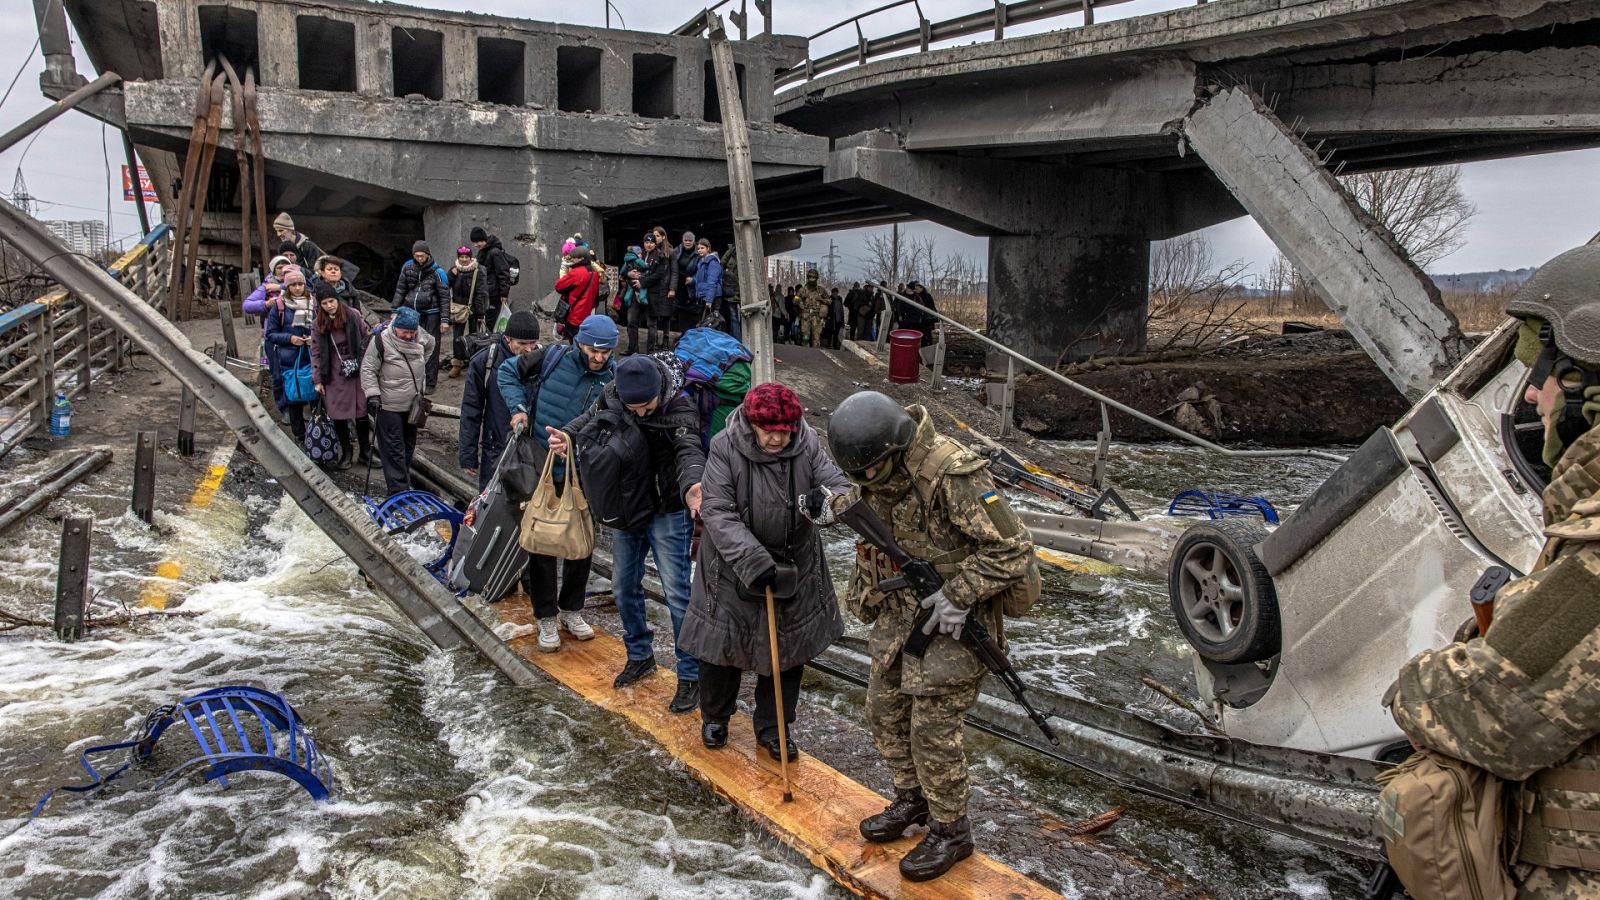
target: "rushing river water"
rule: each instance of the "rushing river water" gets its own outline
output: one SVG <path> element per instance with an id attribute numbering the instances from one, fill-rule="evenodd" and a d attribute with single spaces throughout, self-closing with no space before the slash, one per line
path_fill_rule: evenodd
<path id="1" fill-rule="evenodd" d="M 10 536 L 0 555 L 0 606 L 46 618 L 53 595 L 60 516 L 96 514 L 93 586 L 103 609 L 134 603 L 162 559 L 179 559 L 181 610 L 197 613 L 65 645 L 38 628 L 0 634 L 0 758 L 7 761 L 0 796 L 0 894 L 10 897 L 811 897 L 847 895 L 827 877 L 711 795 L 649 740 L 552 683 L 517 690 L 475 657 L 437 652 L 395 609 L 366 589 L 356 568 L 275 488 L 232 477 L 205 511 L 181 512 L 187 490 L 162 497 L 154 531 L 127 513 L 123 483 L 104 473 Z M 975 734 L 970 741 L 976 782 L 1066 821 L 1119 804 L 1131 812 L 1100 840 L 1221 898 L 1344 897 L 1354 892 L 1360 864 L 1311 846 L 1132 794 L 1008 744 Z M 75 755 L 85 747 L 131 737 L 150 708 L 227 682 L 253 684 L 286 694 L 309 724 L 337 774 L 337 800 L 317 806 L 288 781 L 268 775 L 242 775 L 227 791 L 194 778 L 151 791 L 154 773 L 135 768 L 99 798 L 59 793 L 41 818 L 27 824 L 28 810 L 51 786 L 82 781 Z M 1141 710 L 1160 720 L 1182 721 L 1170 702 L 1140 683 L 1147 674 L 1183 692 L 1193 691 L 1187 648 L 1171 620 L 1163 581 L 1129 574 L 1093 575 L 1051 569 L 1040 615 L 1012 629 L 1015 662 L 1032 684 Z M 1201 487 L 1265 495 L 1283 508 L 1297 504 L 1333 467 L 1315 460 L 1220 462 L 1179 447 L 1122 447 L 1111 472 L 1143 515 L 1179 489 Z M 860 724 L 859 691 L 820 677 L 807 680 L 813 700 Z M 1068 896 L 1115 896 L 1115 885 L 1082 884 L 1060 872 Z M 46 461 L 13 461 L 14 484 L 27 481 Z M 834 540 L 829 548 L 847 560 L 849 542 Z"/>

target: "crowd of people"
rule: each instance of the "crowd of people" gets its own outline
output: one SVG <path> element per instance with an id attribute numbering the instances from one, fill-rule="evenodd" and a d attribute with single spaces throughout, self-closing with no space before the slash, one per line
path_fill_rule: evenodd
<path id="1" fill-rule="evenodd" d="M 659 227 L 628 248 L 612 277 L 580 234 L 566 241 L 549 311 L 555 334 L 546 336 L 534 309 L 511 309 L 509 293 L 521 267 L 494 236 L 475 228 L 447 266 L 420 240 L 399 274 L 386 321 L 377 321 L 352 285 L 353 267 L 321 250 L 281 214 L 279 254 L 243 308 L 263 319 L 263 346 L 274 399 L 297 438 L 308 441 L 317 420 L 327 419 L 339 446 L 329 468 L 378 463 L 389 494 L 410 490 L 413 453 L 442 369 L 463 383 L 456 462 L 486 495 L 513 473 L 526 492 L 530 474 L 546 471 L 558 498 L 581 481 L 596 522 L 611 529 L 612 583 L 627 658 L 612 684 L 621 691 L 657 672 L 644 586 L 647 556 L 659 577 L 671 621 L 676 686 L 668 706 L 673 714 L 699 713 L 705 747 L 724 747 L 744 673 L 756 675 L 755 738 L 774 759 L 794 759 L 802 750 L 794 732 L 805 664 L 840 636 L 845 626 L 819 533 L 839 508 L 863 500 L 912 548 L 938 548 L 948 587 L 930 598 L 879 585 L 892 574 L 884 556 L 860 553 L 843 604 L 875 629 L 868 716 L 898 793 L 884 811 L 860 823 L 864 840 L 892 841 L 916 824 L 930 830 L 900 866 L 908 879 L 933 879 L 973 852 L 960 724 L 984 671 L 957 642 L 965 617 L 978 614 L 998 634 L 1000 598 L 1015 585 L 1038 582 L 1027 532 L 997 495 L 980 459 L 936 434 L 920 407 L 901 408 L 882 394 L 857 394 L 834 411 L 826 437 L 806 422 L 801 398 L 780 382 L 747 387 L 748 369 L 715 389 L 689 383 L 686 365 L 673 351 L 696 329 L 743 353 L 733 255 L 686 231 L 675 246 Z M 803 287 L 772 293 L 778 337 L 823 346 L 874 335 L 889 298 L 875 285 L 823 290 L 813 272 Z M 593 559 L 522 552 L 520 585 L 534 611 L 539 650 L 559 653 L 564 637 L 583 642 L 596 635 L 583 610 Z M 915 662 L 896 659 L 914 611 L 931 607 L 940 651 Z M 935 497 L 932 515 L 916 513 L 910 495 Z"/>

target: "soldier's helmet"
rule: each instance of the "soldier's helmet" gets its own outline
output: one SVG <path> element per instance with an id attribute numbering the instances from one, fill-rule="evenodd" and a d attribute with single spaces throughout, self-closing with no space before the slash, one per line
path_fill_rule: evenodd
<path id="1" fill-rule="evenodd" d="M 1550 326 L 1549 338 L 1560 352 L 1591 371 L 1600 372 L 1600 245 L 1586 245 L 1563 253 L 1540 267 L 1516 293 L 1508 304 L 1507 313 L 1521 319 L 1536 319 Z"/>
<path id="2" fill-rule="evenodd" d="M 867 469 L 909 446 L 916 432 L 916 422 L 899 404 L 885 394 L 874 391 L 862 391 L 847 397 L 835 410 L 829 420 L 828 433 L 830 448 L 836 462 L 846 474 L 859 475 Z"/>
<path id="3" fill-rule="evenodd" d="M 806 277 L 807 284 L 817 282 L 819 279 L 819 274 L 818 270 L 812 269 L 807 271 Z"/>

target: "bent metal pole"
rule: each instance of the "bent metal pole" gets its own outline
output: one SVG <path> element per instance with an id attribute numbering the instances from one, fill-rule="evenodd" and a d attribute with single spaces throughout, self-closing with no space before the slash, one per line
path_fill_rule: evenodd
<path id="1" fill-rule="evenodd" d="M 134 294 L 89 259 L 70 252 L 60 240 L 8 202 L 0 201 L 0 236 L 78 298 L 190 389 L 234 432 L 245 449 L 282 485 L 285 491 L 374 584 L 376 590 L 392 601 L 442 650 L 473 648 L 520 686 L 537 682 L 539 676 L 399 545 L 381 532 L 365 511 L 358 507 L 282 430 L 250 389 L 190 343 L 187 337 L 142 298 Z"/>
<path id="2" fill-rule="evenodd" d="M 0 153 L 5 151 L 41 127 L 105 89 L 120 83 L 121 77 L 114 72 L 108 71 L 65 97 L 26 120 L 0 137 Z"/>

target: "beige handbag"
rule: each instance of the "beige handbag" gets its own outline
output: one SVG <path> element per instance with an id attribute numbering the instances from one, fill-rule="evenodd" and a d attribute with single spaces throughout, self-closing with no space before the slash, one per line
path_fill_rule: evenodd
<path id="1" fill-rule="evenodd" d="M 524 510 L 519 541 L 522 548 L 530 553 L 570 560 L 580 560 L 592 555 L 595 544 L 593 521 L 581 487 L 577 465 L 571 452 L 572 438 L 565 435 L 568 449 L 563 455 L 566 465 L 564 490 L 558 495 L 553 475 L 554 453 L 547 453 L 540 479 Z"/>

